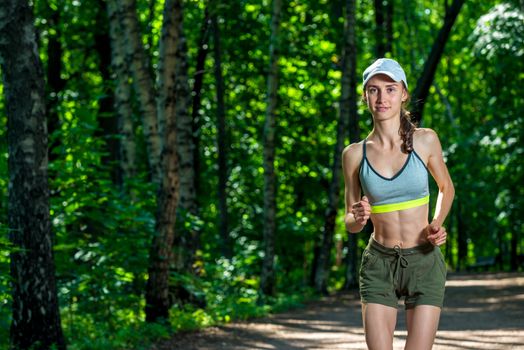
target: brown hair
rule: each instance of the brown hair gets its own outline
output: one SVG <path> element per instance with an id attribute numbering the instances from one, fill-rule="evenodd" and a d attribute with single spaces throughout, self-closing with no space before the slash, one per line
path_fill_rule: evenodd
<path id="1" fill-rule="evenodd" d="M 404 153 L 409 153 L 413 151 L 413 134 L 417 125 L 411 120 L 411 113 L 404 107 L 408 103 L 407 101 L 403 103 L 400 114 L 400 121 L 399 134 L 403 142 L 401 146 L 401 151 Z"/>

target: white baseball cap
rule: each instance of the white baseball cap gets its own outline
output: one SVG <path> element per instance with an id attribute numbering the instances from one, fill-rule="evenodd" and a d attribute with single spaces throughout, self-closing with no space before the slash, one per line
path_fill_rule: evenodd
<path id="1" fill-rule="evenodd" d="M 398 82 L 402 81 L 407 89 L 408 88 L 407 79 L 404 71 L 398 62 L 392 59 L 386 58 L 380 58 L 370 65 L 366 69 L 363 74 L 363 86 L 365 87 L 368 81 L 374 76 L 378 74 L 384 74 L 388 76 L 395 81 Z"/>

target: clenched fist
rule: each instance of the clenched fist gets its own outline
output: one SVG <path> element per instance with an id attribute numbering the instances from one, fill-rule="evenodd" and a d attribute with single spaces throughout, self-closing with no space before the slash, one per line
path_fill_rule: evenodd
<path id="1" fill-rule="evenodd" d="M 357 202 L 352 205 L 352 213 L 355 219 L 355 222 L 363 226 L 365 226 L 370 216 L 371 212 L 371 207 L 369 203 L 367 196 L 363 196 L 361 200 L 362 201 Z"/>
<path id="2" fill-rule="evenodd" d="M 443 245 L 446 241 L 447 237 L 447 233 L 445 228 L 439 225 L 434 222 L 432 222 L 427 226 L 426 230 L 427 234 L 427 238 L 429 242 L 436 246 L 438 246 Z"/>

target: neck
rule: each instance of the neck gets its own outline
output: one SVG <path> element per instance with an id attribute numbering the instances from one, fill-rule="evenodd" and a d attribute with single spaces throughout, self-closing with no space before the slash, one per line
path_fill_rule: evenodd
<path id="1" fill-rule="evenodd" d="M 384 146 L 390 146 L 397 145 L 402 142 L 400 137 L 399 132 L 400 125 L 399 118 L 395 118 L 395 120 L 386 120 L 377 122 L 375 121 L 373 129 L 369 134 L 368 138 Z"/>

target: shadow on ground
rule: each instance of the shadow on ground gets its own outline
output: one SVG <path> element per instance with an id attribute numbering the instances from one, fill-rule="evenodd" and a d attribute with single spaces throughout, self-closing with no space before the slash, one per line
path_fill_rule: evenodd
<path id="1" fill-rule="evenodd" d="M 284 350 L 307 349 L 366 349 L 361 319 L 358 293 L 355 291 L 328 297 L 318 302 L 310 303 L 304 308 L 291 311 L 252 321 L 235 323 L 219 327 L 214 327 L 198 332 L 179 334 L 167 341 L 155 345 L 151 350 L 184 349 L 214 350 L 219 349 L 237 350 L 252 349 L 277 349 Z M 438 350 L 459 349 L 524 349 L 524 273 L 452 274 L 448 278 L 445 303 L 434 349 Z M 394 344 L 394 349 L 402 349 L 407 335 L 403 308 L 399 307 L 398 321 Z"/>

